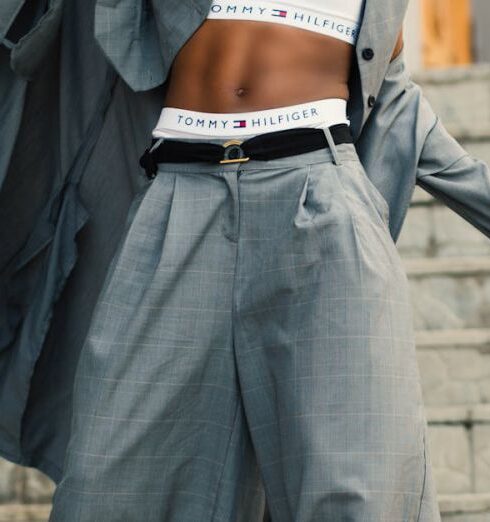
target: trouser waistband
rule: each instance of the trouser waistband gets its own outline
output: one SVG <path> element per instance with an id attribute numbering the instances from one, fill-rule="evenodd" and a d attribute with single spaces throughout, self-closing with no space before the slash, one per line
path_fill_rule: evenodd
<path id="1" fill-rule="evenodd" d="M 189 142 L 172 139 L 158 138 L 153 138 L 152 146 L 146 150 L 140 158 L 140 165 L 145 169 L 147 177 L 151 179 L 155 176 L 158 170 L 158 164 L 164 162 L 188 163 L 197 162 L 210 162 L 216 164 L 224 164 L 244 162 L 251 160 L 270 160 L 309 152 L 328 147 L 331 151 L 335 164 L 341 164 L 335 145 L 343 143 L 353 143 L 353 138 L 348 125 L 344 124 L 339 124 L 322 129 L 299 128 L 261 134 L 242 141 L 233 139 L 220 144 L 200 141 Z"/>
<path id="2" fill-rule="evenodd" d="M 253 111 L 220 113 L 196 111 L 171 107 L 163 107 L 157 124 L 151 135 L 156 138 L 186 138 L 194 139 L 239 137 L 243 139 L 249 138 L 260 134 L 295 128 L 324 128 L 339 124 L 350 124 L 346 114 L 346 100 L 339 98 L 328 98 L 304 103 L 269 109 Z"/>

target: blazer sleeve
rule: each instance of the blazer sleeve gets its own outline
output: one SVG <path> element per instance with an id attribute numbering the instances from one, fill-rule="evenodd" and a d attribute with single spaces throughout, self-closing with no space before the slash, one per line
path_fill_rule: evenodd
<path id="1" fill-rule="evenodd" d="M 392 123 L 395 128 L 408 123 L 412 128 L 399 131 L 397 135 L 403 135 L 412 141 L 412 146 L 407 148 L 413 156 L 409 162 L 415 160 L 415 183 L 458 214 L 488 237 L 490 237 L 490 169 L 487 163 L 470 155 L 447 130 L 425 96 L 421 86 L 412 80 L 404 61 L 404 49 L 389 66 L 384 84 L 386 104 L 398 107 L 394 112 L 398 121 Z"/>
<path id="2" fill-rule="evenodd" d="M 418 163 L 415 183 L 453 210 L 488 237 L 490 237 L 490 170 L 488 164 L 481 160 L 470 155 L 448 132 L 423 95 L 421 99 L 421 109 L 431 116 L 435 122 L 425 138 Z"/>

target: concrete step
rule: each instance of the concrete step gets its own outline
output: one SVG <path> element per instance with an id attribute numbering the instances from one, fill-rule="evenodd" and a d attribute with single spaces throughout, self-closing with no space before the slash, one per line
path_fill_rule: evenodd
<path id="1" fill-rule="evenodd" d="M 453 275 L 457 276 L 478 275 L 486 275 L 490 273 L 490 258 L 481 256 L 468 256 L 466 257 L 438 258 L 416 258 L 403 260 L 408 276 L 415 278 L 419 278 L 434 275 Z"/>
<path id="2" fill-rule="evenodd" d="M 51 509 L 51 504 L 21 504 L 12 503 L 0 505 L 0 522 L 45 522 L 48 520 Z"/>
<path id="3" fill-rule="evenodd" d="M 486 505 L 481 509 L 481 497 L 471 495 L 490 492 L 490 328 L 416 331 L 417 356 L 421 376 L 425 413 L 429 426 L 428 437 L 432 466 L 437 490 L 444 502 L 440 505 L 444 520 L 479 521 L 480 516 L 488 516 Z M 453 498 L 456 494 L 470 495 Z"/>
<path id="4" fill-rule="evenodd" d="M 438 495 L 438 500 L 443 522 L 489 522 L 490 518 L 490 493 L 482 493 L 478 494 L 470 494 L 448 495 L 442 494 Z"/>
<path id="5" fill-rule="evenodd" d="M 470 155 L 486 162 L 490 167 L 490 134 L 486 134 L 481 136 L 472 138 L 466 137 L 461 137 L 457 140 Z"/>
<path id="6" fill-rule="evenodd" d="M 481 353 L 490 353 L 490 329 L 484 328 L 468 328 L 464 329 L 455 329 L 419 331 L 415 331 L 417 350 L 427 350 L 448 349 L 453 348 L 457 349 L 466 348 L 472 348 Z"/>
<path id="7" fill-rule="evenodd" d="M 487 405 L 479 406 L 465 408 L 426 408 L 426 415 L 428 422 L 428 446 L 433 474 L 436 486 L 437 493 L 446 495 L 477 493 L 490 493 L 490 417 Z M 479 407 L 486 409 L 478 412 Z"/>
<path id="8" fill-rule="evenodd" d="M 490 64 L 473 64 L 469 66 L 455 67 L 422 71 L 412 75 L 413 79 L 422 86 L 424 93 L 435 112 L 440 118 L 450 133 L 459 141 L 475 142 L 490 136 Z"/>
<path id="9" fill-rule="evenodd" d="M 473 349 L 440 349 L 434 350 L 417 350 L 417 357 L 422 385 L 424 403 L 427 408 L 435 407 L 439 408 L 456 407 L 468 408 L 477 405 L 487 405 L 490 401 L 490 353 L 483 354 Z"/>
<path id="10" fill-rule="evenodd" d="M 454 425 L 459 424 L 468 426 L 473 424 L 490 425 L 490 404 L 472 404 L 457 406 L 451 405 L 443 407 L 426 406 L 425 410 L 428 423 L 432 425 Z"/>
<path id="11" fill-rule="evenodd" d="M 490 403 L 490 329 L 454 329 L 416 332 L 417 356 L 421 377 L 424 402 L 427 409 L 435 408 L 439 411 L 445 412 L 448 408 L 455 408 L 459 416 L 456 422 L 465 422 L 469 419 L 467 409 Z M 481 410 L 476 410 L 477 414 L 482 414 Z M 431 421 L 436 418 L 431 413 Z"/>
<path id="12" fill-rule="evenodd" d="M 490 257 L 466 257 L 440 258 L 406 258 L 402 259 L 409 279 L 414 323 L 415 330 L 434 330 L 472 328 L 484 328 L 490 324 Z"/>
<path id="13" fill-rule="evenodd" d="M 419 187 L 417 187 L 396 245 L 403 258 L 426 257 L 482 256 L 490 256 L 490 239 L 451 209 L 441 203 Z"/>
<path id="14" fill-rule="evenodd" d="M 411 202 L 411 207 L 418 205 L 425 205 L 440 204 L 437 199 L 430 194 L 419 186 L 415 186 Z"/>

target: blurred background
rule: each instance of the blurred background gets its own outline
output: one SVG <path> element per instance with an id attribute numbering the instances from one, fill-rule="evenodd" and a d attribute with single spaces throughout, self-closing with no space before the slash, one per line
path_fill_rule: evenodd
<path id="1" fill-rule="evenodd" d="M 429 442 L 443 522 L 490 522 L 490 240 L 417 186 L 397 247 L 404 260 L 410 281 L 417 334 L 418 356 L 429 428 Z M 404 25 L 406 61 L 413 79 L 422 86 L 428 99 L 448 130 L 469 153 L 490 163 L 490 0 L 411 0 Z"/>
<path id="2" fill-rule="evenodd" d="M 429 443 L 443 522 L 490 522 L 490 240 L 417 186 L 403 229 L 397 244 L 410 280 L 417 338 L 417 350 L 429 427 Z M 427 97 L 449 131 L 469 153 L 490 163 L 490 0 L 411 0 L 404 25 L 406 63 L 413 79 L 422 86 Z M 0 458 L 0 522 L 47 522 L 54 485 L 47 477 L 31 468 L 20 467 Z"/>

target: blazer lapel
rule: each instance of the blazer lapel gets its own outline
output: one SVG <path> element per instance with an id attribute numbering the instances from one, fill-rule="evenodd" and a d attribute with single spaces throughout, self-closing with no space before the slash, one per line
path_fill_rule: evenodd
<path id="1" fill-rule="evenodd" d="M 26 0 L 1 0 L 0 5 L 0 42 L 3 42 L 4 38 L 11 26 L 15 18 L 18 14 L 23 6 Z"/>

